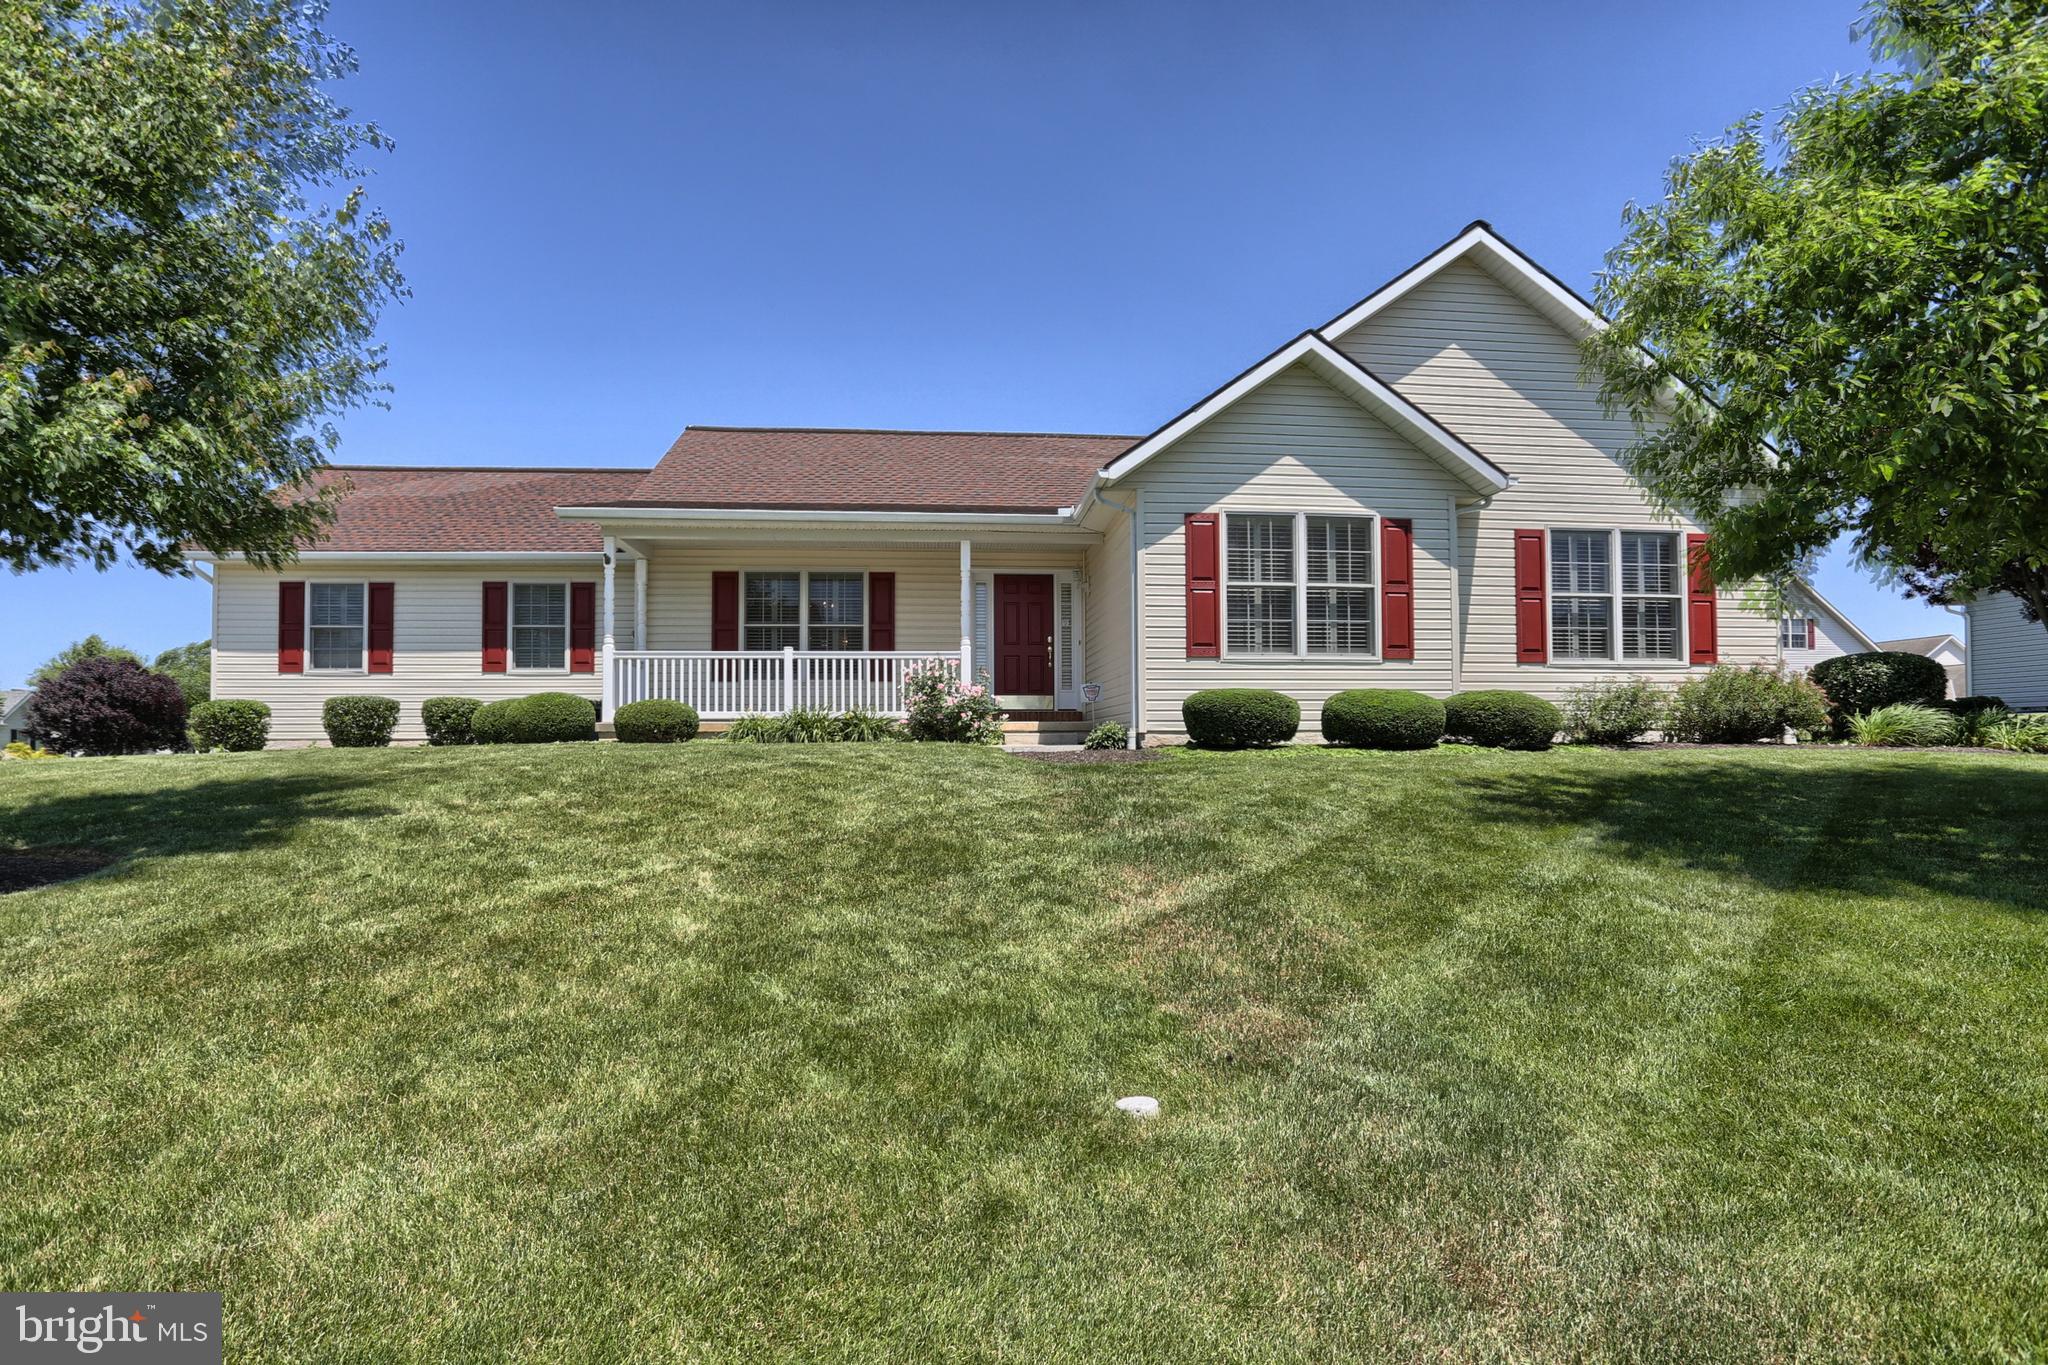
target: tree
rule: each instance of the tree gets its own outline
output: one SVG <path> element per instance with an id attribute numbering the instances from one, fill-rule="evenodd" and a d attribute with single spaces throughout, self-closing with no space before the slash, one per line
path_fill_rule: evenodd
<path id="1" fill-rule="evenodd" d="M 203 640 L 167 650 L 159 654 L 151 665 L 152 671 L 168 676 L 176 682 L 184 696 L 189 708 L 210 699 L 211 641 Z"/>
<path id="2" fill-rule="evenodd" d="M 133 651 L 119 646 L 112 645 L 95 633 L 71 644 L 36 670 L 29 678 L 29 687 L 41 688 L 73 665 L 89 659 L 108 658 L 141 664 L 141 657 Z"/>
<path id="3" fill-rule="evenodd" d="M 387 220 L 364 209 L 361 186 L 339 189 L 338 204 L 308 199 L 360 174 L 359 155 L 389 145 L 374 126 L 352 122 L 322 87 L 354 70 L 353 54 L 317 28 L 323 6 L 298 0 L 0 0 L 0 561 L 16 569 L 83 561 L 105 568 L 124 552 L 158 572 L 181 572 L 183 541 L 276 567 L 331 516 L 331 499 L 310 482 L 337 440 L 330 416 L 376 398 L 383 355 L 370 341 L 379 307 L 405 292 Z"/>
<path id="4" fill-rule="evenodd" d="M 1706 522 L 1723 578 L 1783 575 L 1846 533 L 1862 561 L 1938 602 L 1999 590 L 2017 595 L 2032 621 L 2048 613 L 2048 298 L 2048 5 L 2041 0 L 1880 0 L 1860 25 L 1883 69 L 1800 92 L 1770 130 L 1756 113 L 1671 166 L 1662 202 L 1625 211 L 1625 238 L 1608 256 L 1596 297 L 1614 324 L 1588 343 L 1587 364 L 1610 407 L 1634 417 L 1638 434 L 1624 457 L 1661 500 Z"/>
<path id="5" fill-rule="evenodd" d="M 175 682 L 130 660 L 103 656 L 77 662 L 40 687 L 35 700 L 36 727 L 46 736 L 46 747 L 59 751 L 101 755 L 151 751 L 183 745 L 187 705 Z"/>

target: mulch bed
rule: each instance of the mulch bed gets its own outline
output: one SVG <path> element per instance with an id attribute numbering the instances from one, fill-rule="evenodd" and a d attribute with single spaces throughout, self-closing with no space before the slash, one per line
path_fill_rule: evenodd
<path id="1" fill-rule="evenodd" d="M 85 850 L 40 850 L 10 851 L 0 850 L 0 894 L 22 891 L 78 878 L 105 867 L 117 860 L 112 855 Z"/>
<path id="2" fill-rule="evenodd" d="M 1055 764 L 1103 764 L 1134 763 L 1154 761 L 1164 756 L 1161 749 L 1088 749 L 1076 746 L 1072 748 L 1063 748 L 1020 751 L 1017 757 Z"/>

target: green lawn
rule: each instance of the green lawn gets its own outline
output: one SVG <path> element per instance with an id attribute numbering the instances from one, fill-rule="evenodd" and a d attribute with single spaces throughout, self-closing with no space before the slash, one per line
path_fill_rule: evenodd
<path id="1" fill-rule="evenodd" d="M 229 1359 L 405 1361 L 734 1359 L 2042 1359 L 2048 1329 L 2048 761 L 2007 756 L 1764 751 L 1173 754 L 1154 764 L 1078 768 L 931 746 L 760 747 L 337 751 L 6 765 L 0 772 L 0 844 L 91 847 L 126 859 L 87 880 L 0 898 L 0 1288 L 224 1290 Z M 1163 1117 L 1133 1122 L 1110 1107 L 1128 1093 L 1159 1095 Z"/>

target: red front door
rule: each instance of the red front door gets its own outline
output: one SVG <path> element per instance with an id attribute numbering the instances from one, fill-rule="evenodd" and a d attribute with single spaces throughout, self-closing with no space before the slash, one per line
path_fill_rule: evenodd
<path id="1" fill-rule="evenodd" d="M 1046 574 L 997 574 L 994 578 L 996 625 L 994 682 L 996 694 L 1006 696 L 1050 696 L 1052 692 L 1053 578 Z"/>

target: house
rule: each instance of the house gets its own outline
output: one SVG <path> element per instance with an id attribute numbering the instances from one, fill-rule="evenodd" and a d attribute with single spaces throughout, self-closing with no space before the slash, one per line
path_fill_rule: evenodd
<path id="1" fill-rule="evenodd" d="M 1966 605 L 1968 693 L 2001 697 L 2014 709 L 2025 711 L 2048 711 L 2048 629 L 2038 622 L 2026 621 L 2019 598 L 1995 593 Z"/>
<path id="2" fill-rule="evenodd" d="M 1797 577 L 1784 593 L 1785 612 L 1779 623 L 1782 660 L 1788 667 L 1804 671 L 1826 659 L 1847 654 L 1874 652 L 1882 648 L 1803 577 Z"/>
<path id="3" fill-rule="evenodd" d="M 1779 623 L 1741 606 L 1742 584 L 1715 584 L 1702 528 L 1662 512 L 1616 458 L 1633 434 L 1581 378 L 1579 341 L 1604 324 L 1584 300 L 1479 221 L 1328 323 L 1307 329 L 1146 436 L 689 427 L 651 469 L 333 468 L 347 488 L 331 533 L 284 573 L 195 552 L 214 580 L 214 695 L 266 700 L 278 742 L 317 740 L 323 698 L 356 691 L 399 698 L 402 738 L 420 737 L 419 702 L 438 693 L 494 698 L 541 690 L 572 690 L 611 710 L 642 697 L 680 698 L 712 722 L 799 706 L 899 711 L 904 669 L 934 655 L 991 685 L 1015 715 L 1077 727 L 1118 720 L 1149 741 L 1179 738 L 1184 697 L 1217 685 L 1275 688 L 1298 698 L 1311 737 L 1325 696 L 1346 688 L 1515 689 L 1551 698 L 1592 680 L 1645 675 L 1673 682 L 1717 662 L 1777 662 Z"/>
<path id="4" fill-rule="evenodd" d="M 1953 698 L 1968 695 L 1967 652 L 1963 643 L 1953 634 L 1940 634 L 1881 641 L 1878 647 L 1884 651 L 1911 653 L 1930 657 L 1941 663 L 1948 677 L 1947 696 Z"/>
<path id="5" fill-rule="evenodd" d="M 24 742 L 34 746 L 40 746 L 40 737 L 34 723 L 33 708 L 34 688 L 6 689 L 0 693 L 0 737 L 0 743 Z"/>

